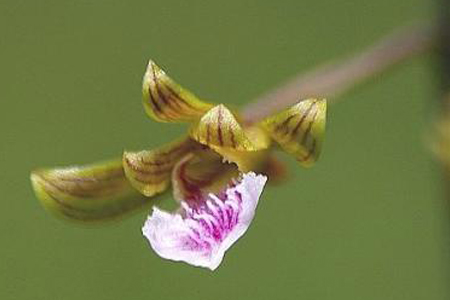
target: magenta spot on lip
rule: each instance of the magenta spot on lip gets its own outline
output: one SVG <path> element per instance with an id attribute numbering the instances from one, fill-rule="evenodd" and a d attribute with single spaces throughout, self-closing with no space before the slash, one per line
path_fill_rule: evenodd
<path id="1" fill-rule="evenodd" d="M 153 213 L 149 218 L 143 228 L 143 233 L 149 240 L 152 247 L 161 257 L 177 261 L 184 261 L 193 265 L 206 267 L 212 270 L 216 269 L 222 260 L 225 252 L 233 244 L 244 234 L 253 218 L 258 201 L 267 178 L 253 173 L 248 173 L 243 175 L 241 182 L 234 181 L 231 186 L 217 194 L 203 194 L 200 201 L 187 201 L 181 203 L 181 208 L 173 213 L 161 211 L 155 207 Z"/>
<path id="2" fill-rule="evenodd" d="M 238 223 L 239 217 L 242 207 L 242 195 L 237 191 L 235 190 L 233 199 L 229 199 L 225 189 L 219 193 L 214 197 L 209 196 L 203 197 L 203 201 L 187 202 L 190 209 L 185 215 L 185 217 L 190 219 L 197 223 L 198 225 L 197 229 L 190 227 L 192 233 L 197 239 L 206 238 L 211 238 L 216 242 L 220 242 L 224 240 L 228 234 Z M 214 209 L 211 209 L 207 204 L 207 200 L 212 205 Z M 239 182 L 234 182 L 229 186 L 234 186 Z M 207 220 L 202 214 L 205 214 L 209 216 Z M 228 202 L 235 202 L 234 206 Z M 218 201 L 222 202 L 219 205 Z"/>

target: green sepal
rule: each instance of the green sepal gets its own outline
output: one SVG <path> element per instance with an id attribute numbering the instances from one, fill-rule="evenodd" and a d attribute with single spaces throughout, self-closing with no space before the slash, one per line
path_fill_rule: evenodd
<path id="1" fill-rule="evenodd" d="M 174 81 L 160 68 L 153 62 L 153 61 L 149 61 L 147 69 L 143 79 L 143 103 L 146 113 L 155 120 L 161 122 L 186 122 L 195 121 L 213 106 L 213 105 L 199 99 L 191 92 L 183 88 Z"/>
<path id="2" fill-rule="evenodd" d="M 287 109 L 265 119 L 259 123 L 281 147 L 285 151 L 290 154 L 294 155 L 297 160 L 304 166 L 311 166 L 318 158 L 320 154 L 325 131 L 326 119 L 326 100 L 322 99 L 306 99 Z"/>
<path id="3" fill-rule="evenodd" d="M 31 180 L 34 191 L 36 195 L 46 209 L 57 215 L 73 220 L 89 222 L 106 220 L 121 216 L 142 206 L 150 202 L 150 199 L 142 196 L 131 186 L 125 176 L 122 166 L 122 160 L 114 160 L 110 161 L 82 166 L 75 166 L 59 168 L 38 170 L 31 173 Z"/>

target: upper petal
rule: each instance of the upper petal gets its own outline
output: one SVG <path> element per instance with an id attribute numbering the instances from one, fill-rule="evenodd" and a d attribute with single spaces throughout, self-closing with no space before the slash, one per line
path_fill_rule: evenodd
<path id="1" fill-rule="evenodd" d="M 244 172 L 256 171 L 260 172 L 266 163 L 270 152 L 269 148 L 271 144 L 271 140 L 266 132 L 257 126 L 252 126 L 243 128 L 245 136 L 249 139 L 254 148 L 252 148 L 256 151 L 240 150 L 233 148 L 211 145 L 210 148 L 216 152 L 222 157 L 224 161 L 231 162 L 237 165 L 239 171 Z"/>
<path id="2" fill-rule="evenodd" d="M 191 137 L 200 143 L 212 147 L 219 147 L 233 149 L 241 151 L 253 151 L 257 150 L 256 146 L 250 139 L 231 111 L 222 104 L 212 107 L 207 113 L 205 113 L 198 122 L 191 127 L 190 134 Z"/>
<path id="3" fill-rule="evenodd" d="M 307 99 L 273 116 L 267 118 L 259 124 L 264 127 L 274 140 L 287 152 L 295 156 L 298 161 L 305 166 L 309 166 L 313 164 L 319 156 L 324 135 L 326 119 L 326 100 L 322 99 Z"/>
<path id="4" fill-rule="evenodd" d="M 179 122 L 194 121 L 200 117 L 214 105 L 200 100 L 193 94 L 179 85 L 166 75 L 166 73 L 157 66 L 153 61 L 149 61 L 147 69 L 143 79 L 143 105 L 148 115 L 157 121 L 164 122 Z"/>
<path id="5" fill-rule="evenodd" d="M 219 266 L 227 249 L 245 233 L 253 219 L 258 202 L 267 178 L 253 173 L 243 174 L 241 181 L 237 184 L 228 188 L 223 192 L 216 195 L 210 194 L 202 206 L 193 208 L 184 202 L 181 213 L 170 213 L 154 208 L 152 215 L 147 220 L 143 228 L 143 233 L 156 253 L 164 258 L 176 261 L 183 261 L 195 266 L 205 267 L 214 270 Z"/>

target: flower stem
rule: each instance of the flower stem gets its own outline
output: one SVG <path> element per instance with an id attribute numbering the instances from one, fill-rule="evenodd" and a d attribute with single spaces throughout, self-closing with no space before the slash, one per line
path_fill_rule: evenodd
<path id="1" fill-rule="evenodd" d="M 437 27 L 422 24 L 407 27 L 396 31 L 383 38 L 377 43 L 363 52 L 338 63 L 330 63 L 306 73 L 299 74 L 282 86 L 260 97 L 256 101 L 245 106 L 242 111 L 246 123 L 254 123 L 275 112 L 308 97 L 335 98 L 359 84 L 408 59 L 419 55 L 431 49 L 436 45 L 437 37 Z"/>

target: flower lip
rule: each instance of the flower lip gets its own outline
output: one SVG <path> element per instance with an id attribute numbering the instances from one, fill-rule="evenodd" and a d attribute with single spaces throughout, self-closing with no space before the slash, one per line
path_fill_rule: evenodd
<path id="1" fill-rule="evenodd" d="M 242 179 L 231 185 L 220 193 L 207 195 L 201 205 L 192 206 L 187 202 L 182 202 L 180 210 L 175 213 L 166 212 L 154 207 L 152 215 L 147 219 L 142 230 L 150 245 L 158 255 L 164 258 L 176 261 L 183 261 L 195 266 L 204 267 L 214 270 L 219 266 L 226 251 L 245 233 L 253 219 L 260 195 L 267 180 L 265 176 L 250 172 L 242 175 Z"/>

